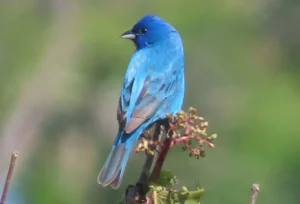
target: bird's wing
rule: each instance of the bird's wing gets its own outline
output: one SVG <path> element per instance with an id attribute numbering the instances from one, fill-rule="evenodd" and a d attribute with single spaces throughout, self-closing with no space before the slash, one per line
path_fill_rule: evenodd
<path id="1" fill-rule="evenodd" d="M 183 62 L 182 58 L 171 57 L 169 61 L 159 61 L 147 58 L 141 58 L 141 61 L 130 63 L 130 65 L 137 66 L 128 68 L 123 87 L 119 105 L 118 117 L 123 119 L 122 125 L 119 127 L 128 134 L 132 132 L 147 120 L 152 117 L 157 116 L 164 117 L 171 109 L 171 105 L 172 101 L 170 101 L 173 95 L 177 94 L 181 86 L 183 73 L 177 73 L 182 71 L 183 66 Z M 134 73 L 134 76 L 130 75 Z"/>
<path id="2" fill-rule="evenodd" d="M 140 65 L 145 64 L 147 63 L 148 59 L 149 58 L 141 57 L 140 53 L 136 52 L 135 52 L 132 57 L 129 63 L 125 76 L 120 96 L 119 101 L 117 112 L 117 119 L 119 123 L 119 130 L 122 132 L 126 124 L 126 117 L 127 113 L 130 103 L 132 95 L 132 90 L 134 82 L 135 77 L 138 69 Z"/>

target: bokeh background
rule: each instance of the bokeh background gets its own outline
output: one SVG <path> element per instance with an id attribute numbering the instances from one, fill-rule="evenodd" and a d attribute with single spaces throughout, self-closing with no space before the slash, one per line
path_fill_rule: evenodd
<path id="1" fill-rule="evenodd" d="M 128 166 L 123 184 L 118 191 L 98 186 L 96 178 L 110 149 L 117 128 L 116 115 L 117 99 L 127 64 L 134 49 L 133 43 L 119 39 L 120 34 L 130 28 L 140 18 L 147 13 L 155 13 L 172 23 L 181 33 L 185 45 L 186 59 L 186 90 L 185 107 L 193 106 L 210 122 L 210 133 L 217 132 L 219 136 L 214 150 L 209 150 L 206 158 L 198 160 L 190 158 L 178 148 L 173 148 L 164 167 L 176 173 L 180 183 L 190 188 L 195 187 L 195 181 L 199 180 L 206 192 L 201 203 L 208 204 L 226 203 L 231 204 L 248 203 L 250 185 L 256 181 L 262 187 L 257 203 L 300 203 L 299 193 L 300 189 L 300 119 L 300 79 L 300 2 L 296 0 L 225 0 L 193 1 L 89 0 L 0 0 L 0 185 L 3 185 L 8 166 L 11 150 L 19 150 L 20 154 L 7 204 L 50 204 L 54 203 L 73 204 L 116 203 L 121 200 L 127 185 L 136 181 L 144 159 L 144 155 L 133 155 Z"/>

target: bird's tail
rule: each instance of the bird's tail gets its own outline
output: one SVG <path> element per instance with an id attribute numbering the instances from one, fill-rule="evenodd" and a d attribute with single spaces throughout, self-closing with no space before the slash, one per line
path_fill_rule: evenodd
<path id="1" fill-rule="evenodd" d="M 103 167 L 98 176 L 98 183 L 102 185 L 102 186 L 106 186 L 110 185 L 111 187 L 115 189 L 119 188 L 120 185 L 124 174 L 127 163 L 131 153 L 134 145 L 132 144 L 128 145 L 127 146 L 125 141 L 124 143 L 118 144 L 113 146 L 109 155 Z M 120 139 L 120 135 L 118 135 L 117 138 Z"/>

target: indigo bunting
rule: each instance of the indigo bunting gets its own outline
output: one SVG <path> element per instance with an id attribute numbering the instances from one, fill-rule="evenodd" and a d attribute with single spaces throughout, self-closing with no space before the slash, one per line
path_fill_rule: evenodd
<path id="1" fill-rule="evenodd" d="M 164 20 L 156 15 L 148 14 L 139 20 L 132 29 L 121 35 L 122 38 L 131 40 L 135 44 L 136 49 L 132 56 L 127 69 L 120 95 L 117 113 L 117 118 L 119 125 L 119 129 L 114 143 L 110 153 L 98 177 L 98 183 L 104 186 L 108 185 L 116 189 L 120 186 L 128 160 L 136 142 L 144 131 L 151 125 L 158 120 L 165 119 L 167 114 L 175 114 L 180 111 L 183 102 L 185 85 L 184 74 L 184 53 L 182 41 L 180 35 L 174 27 Z"/>

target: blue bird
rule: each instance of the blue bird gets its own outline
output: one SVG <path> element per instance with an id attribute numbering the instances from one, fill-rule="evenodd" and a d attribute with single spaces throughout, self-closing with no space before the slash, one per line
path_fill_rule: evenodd
<path id="1" fill-rule="evenodd" d="M 155 122 L 161 119 L 165 119 L 167 114 L 175 114 L 180 111 L 183 103 L 185 86 L 184 73 L 184 52 L 181 37 L 175 28 L 164 20 L 156 15 L 148 14 L 138 21 L 132 29 L 121 35 L 122 38 L 129 39 L 133 41 L 136 47 L 128 66 L 121 91 L 117 113 L 117 118 L 119 125 L 119 130 L 110 153 L 98 177 L 98 183 L 104 186 L 110 186 L 116 189 L 120 186 L 128 160 L 136 142 L 144 131 Z"/>

